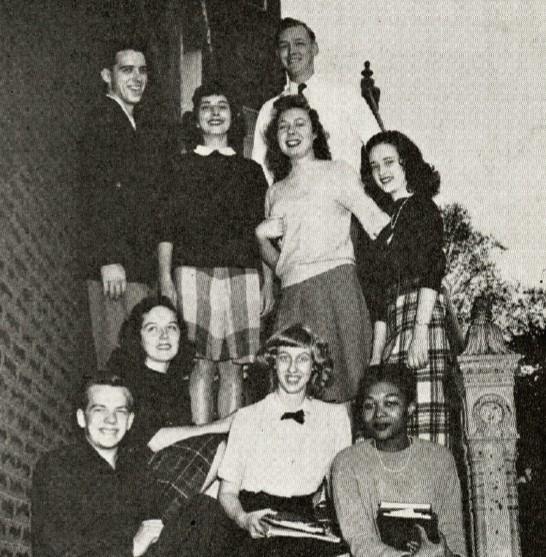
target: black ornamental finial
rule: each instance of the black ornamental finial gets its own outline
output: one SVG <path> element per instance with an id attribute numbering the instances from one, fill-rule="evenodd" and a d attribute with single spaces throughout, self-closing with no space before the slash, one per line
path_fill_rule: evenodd
<path id="1" fill-rule="evenodd" d="M 378 106 L 380 97 L 380 89 L 376 86 L 373 77 L 372 79 L 373 72 L 370 68 L 370 62 L 365 60 L 364 69 L 361 73 L 362 77 L 361 82 L 361 95 L 366 101 L 378 123 L 381 130 L 386 131 L 380 115 Z"/>

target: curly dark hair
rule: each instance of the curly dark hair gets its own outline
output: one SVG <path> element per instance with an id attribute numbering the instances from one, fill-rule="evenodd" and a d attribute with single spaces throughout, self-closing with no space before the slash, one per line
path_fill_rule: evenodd
<path id="1" fill-rule="evenodd" d="M 394 385 L 399 389 L 403 396 L 407 405 L 412 402 L 416 402 L 417 392 L 417 386 L 415 373 L 403 364 L 381 364 L 368 367 L 359 383 L 359 387 L 354 404 L 354 414 L 357 430 L 362 431 L 364 426 L 362 418 L 363 403 L 371 387 L 377 383 L 384 382 L 390 383 Z"/>
<path id="2" fill-rule="evenodd" d="M 327 140 L 327 135 L 320 121 L 318 113 L 310 107 L 304 96 L 300 95 L 287 95 L 279 98 L 274 104 L 274 115 L 267 128 L 265 136 L 267 147 L 266 160 L 266 164 L 273 174 L 275 181 L 283 180 L 290 173 L 292 166 L 289 157 L 281 151 L 277 137 L 278 127 L 279 121 L 283 113 L 290 109 L 297 108 L 305 110 L 309 115 L 311 121 L 312 131 L 317 135 L 313 142 L 313 149 L 315 157 L 320 160 L 331 160 L 331 155 Z"/>
<path id="3" fill-rule="evenodd" d="M 144 316 L 154 308 L 160 306 L 165 307 L 177 315 L 177 309 L 168 297 L 153 295 L 145 298 L 135 306 L 121 328 L 118 340 L 119 347 L 113 352 L 107 364 L 107 369 L 124 375 L 123 370 L 130 371 L 131 367 L 140 368 L 146 359 L 146 353 L 142 345 L 141 330 Z M 194 351 L 187 339 L 184 328 L 181 326 L 180 344 L 178 352 L 170 363 L 168 373 L 179 373 L 184 374 L 191 366 Z"/>
<path id="4" fill-rule="evenodd" d="M 274 392 L 278 386 L 278 379 L 276 371 L 276 358 L 280 347 L 297 347 L 310 350 L 312 358 L 312 370 L 311 377 L 307 385 L 307 394 L 317 399 L 321 399 L 325 388 L 331 383 L 333 363 L 329 353 L 328 344 L 317 336 L 307 327 L 301 324 L 294 324 L 272 335 L 264 344 L 258 353 L 256 359 L 256 364 L 269 373 L 270 381 L 270 392 Z"/>
<path id="5" fill-rule="evenodd" d="M 192 97 L 193 109 L 185 113 L 182 117 L 182 135 L 185 146 L 187 150 L 192 150 L 198 145 L 203 143 L 203 137 L 201 131 L 198 126 L 199 111 L 201 100 L 205 97 L 215 95 L 224 95 L 228 101 L 231 112 L 231 124 L 227 135 L 228 143 L 235 151 L 239 152 L 242 148 L 244 137 L 246 133 L 246 122 L 240 106 L 234 94 L 225 86 L 217 80 L 214 80 L 203 84 L 196 88 Z"/>
<path id="6" fill-rule="evenodd" d="M 393 146 L 397 151 L 406 176 L 408 191 L 431 198 L 438 193 L 440 186 L 440 174 L 435 170 L 433 166 L 424 161 L 421 152 L 414 142 L 405 135 L 398 131 L 392 130 L 379 133 L 371 137 L 366 146 L 366 152 L 369 154 L 374 147 L 380 144 L 388 144 Z M 362 172 L 366 185 L 369 190 L 377 187 L 373 178 L 369 162 L 369 158 L 363 161 L 363 167 Z"/>

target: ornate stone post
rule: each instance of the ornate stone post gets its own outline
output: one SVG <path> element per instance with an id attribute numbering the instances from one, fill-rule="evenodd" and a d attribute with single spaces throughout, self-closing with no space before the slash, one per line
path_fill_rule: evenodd
<path id="1" fill-rule="evenodd" d="M 474 305 L 472 323 L 467 334 L 465 350 L 458 359 L 462 375 L 461 382 L 466 460 L 468 471 L 473 530 L 472 535 L 474 557 L 521 557 L 518 515 L 518 502 L 515 469 L 517 432 L 513 391 L 514 375 L 520 356 L 508 351 L 498 327 L 491 322 L 491 314 L 486 300 L 478 298 Z"/>

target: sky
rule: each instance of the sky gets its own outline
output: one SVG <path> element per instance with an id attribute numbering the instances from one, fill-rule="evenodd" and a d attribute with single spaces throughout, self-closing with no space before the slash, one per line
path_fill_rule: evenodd
<path id="1" fill-rule="evenodd" d="M 546 3 L 542 0 L 507 1 L 503 0 L 404 0 L 281 0 L 283 17 L 295 17 L 308 23 L 316 33 L 320 51 L 315 63 L 316 72 L 341 80 L 353 79 L 358 89 L 364 61 L 370 59 L 376 83 L 381 89 L 380 113 L 387 128 L 398 129 L 411 137 L 423 151 L 425 159 L 435 165 L 442 175 L 442 188 L 437 200 L 439 204 L 458 202 L 467 208 L 476 227 L 482 232 L 491 234 L 508 249 L 495 258 L 503 277 L 527 286 L 540 286 L 541 277 L 546 287 Z"/>

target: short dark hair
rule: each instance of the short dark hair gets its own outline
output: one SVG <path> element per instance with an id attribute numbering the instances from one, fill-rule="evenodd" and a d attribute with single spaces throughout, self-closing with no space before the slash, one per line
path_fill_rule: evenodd
<path id="1" fill-rule="evenodd" d="M 211 80 L 196 88 L 192 97 L 193 108 L 191 112 L 186 112 L 183 116 L 183 127 L 182 131 L 186 150 L 192 150 L 197 145 L 202 143 L 203 139 L 201 131 L 198 127 L 199 110 L 201 101 L 204 97 L 215 95 L 224 95 L 229 103 L 231 114 L 231 125 L 227 133 L 228 144 L 235 150 L 240 150 L 246 131 L 246 123 L 240 104 L 237 99 L 235 94 L 226 86 L 218 80 Z"/>
<path id="2" fill-rule="evenodd" d="M 129 411 L 133 411 L 134 407 L 134 399 L 130 390 L 123 377 L 110 370 L 100 370 L 91 374 L 87 374 L 83 377 L 76 401 L 77 409 L 81 409 L 85 412 L 90 401 L 89 394 L 91 387 L 103 385 L 122 388 L 126 390 L 127 406 Z"/>
<path id="3" fill-rule="evenodd" d="M 408 191 L 431 198 L 439 192 L 440 184 L 440 174 L 435 170 L 433 166 L 424 161 L 421 151 L 411 139 L 399 131 L 393 130 L 380 132 L 370 138 L 366 145 L 366 151 L 368 155 L 363 162 L 363 176 L 366 183 L 369 188 L 375 184 L 372 173 L 369 161 L 369 154 L 374 147 L 380 144 L 386 144 L 391 145 L 397 150 L 400 160 L 400 162 L 404 169 L 406 178 Z"/>
<path id="4" fill-rule="evenodd" d="M 416 402 L 417 392 L 416 377 L 414 372 L 405 365 L 401 363 L 391 364 L 386 363 L 378 365 L 374 365 L 367 368 L 359 384 L 359 387 L 355 401 L 355 413 L 360 419 L 362 412 L 363 403 L 372 386 L 381 382 L 386 382 L 394 385 L 401 391 L 407 406 L 412 402 Z"/>
<path id="5" fill-rule="evenodd" d="M 278 44 L 281 33 L 287 29 L 300 26 L 306 29 L 310 39 L 314 42 L 316 42 L 316 36 L 313 30 L 304 22 L 300 20 L 294 18 L 286 17 L 281 20 L 276 33 L 275 38 L 275 44 Z"/>
<path id="6" fill-rule="evenodd" d="M 312 370 L 311 377 L 307 386 L 307 394 L 318 399 L 322 398 L 324 389 L 329 385 L 332 379 L 332 373 L 333 363 L 329 351 L 328 344 L 312 332 L 310 328 L 298 323 L 287 327 L 272 335 L 264 344 L 257 355 L 257 365 L 269 371 L 270 379 L 270 392 L 275 391 L 278 386 L 278 379 L 276 371 L 276 358 L 280 347 L 297 347 L 310 350 L 312 358 Z"/>
<path id="7" fill-rule="evenodd" d="M 273 174 L 275 182 L 284 179 L 291 172 L 291 163 L 289 157 L 283 153 L 278 143 L 277 134 L 279 121 L 283 113 L 289 109 L 298 108 L 305 110 L 309 115 L 311 121 L 312 129 L 316 136 L 313 142 L 313 150 L 316 158 L 320 160 L 331 160 L 331 155 L 327 140 L 327 135 L 320 121 L 317 111 L 311 108 L 303 95 L 289 95 L 281 96 L 274 104 L 274 115 L 266 130 L 265 136 L 267 145 L 266 160 L 266 164 Z"/>
<path id="8" fill-rule="evenodd" d="M 116 57 L 119 52 L 130 50 L 137 52 L 141 52 L 147 60 L 147 48 L 146 41 L 140 37 L 116 37 L 108 42 L 104 50 L 104 54 L 101 67 L 112 69 L 116 62 Z"/>

